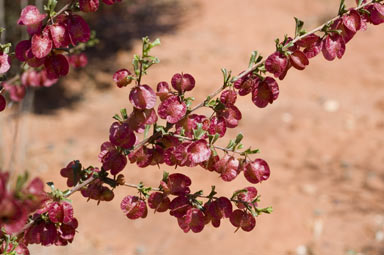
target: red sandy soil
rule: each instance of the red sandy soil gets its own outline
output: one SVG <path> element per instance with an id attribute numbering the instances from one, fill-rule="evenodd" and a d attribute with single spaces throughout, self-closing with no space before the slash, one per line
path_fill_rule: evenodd
<path id="1" fill-rule="evenodd" d="M 246 138 L 245 145 L 261 149 L 259 156 L 269 163 L 272 171 L 270 180 L 256 186 L 262 196 L 260 206 L 274 206 L 273 214 L 258 216 L 256 229 L 249 233 L 238 231 L 226 220 L 218 230 L 209 225 L 199 234 L 184 234 L 173 217 L 166 213 L 149 214 L 146 220 L 129 221 L 118 207 L 124 195 L 135 194 L 135 190 L 123 189 L 116 191 L 114 202 L 97 204 L 93 201 L 86 203 L 79 193 L 71 197 L 80 226 L 73 244 L 66 247 L 48 247 L 31 246 L 31 254 L 169 254 L 258 254 L 262 255 L 299 254 L 342 255 L 352 254 L 377 255 L 384 254 L 383 232 L 384 228 L 384 52 L 384 25 L 369 27 L 368 31 L 359 33 L 348 45 L 344 59 L 328 62 L 322 56 L 312 59 L 305 71 L 291 70 L 284 81 L 280 82 L 280 95 L 278 101 L 264 109 L 255 108 L 249 97 L 241 98 L 238 105 L 244 116 L 238 128 L 227 133 L 227 137 L 235 137 L 240 130 Z M 268 1 L 240 0 L 196 0 L 182 2 L 185 14 L 183 24 L 175 32 L 160 36 L 163 44 L 152 52 L 162 60 L 143 81 L 152 86 L 163 80 L 169 81 L 175 72 L 193 73 L 197 82 L 196 89 L 191 93 L 199 103 L 209 93 L 215 90 L 223 82 L 220 68 L 225 67 L 237 73 L 246 68 L 251 50 L 257 50 L 266 56 L 274 51 L 274 39 L 294 32 L 294 16 L 306 21 L 306 29 L 314 28 L 336 13 L 340 1 L 322 0 Z M 80 159 L 84 165 L 98 165 L 99 146 L 106 141 L 113 114 L 123 107 L 131 107 L 128 100 L 129 89 L 95 90 L 91 85 L 81 102 L 72 109 L 63 109 L 52 115 L 31 115 L 23 117 L 21 129 L 25 139 L 25 156 L 20 167 L 53 182 L 65 190 L 65 180 L 59 176 L 59 170 L 73 159 Z M 134 165 L 128 165 L 123 173 L 131 184 L 141 181 L 148 185 L 157 186 L 164 170 L 172 172 L 182 171 L 192 178 L 192 189 L 210 191 L 210 185 L 215 184 L 219 193 L 229 195 L 235 190 L 249 185 L 242 175 L 230 183 L 222 183 L 216 174 L 199 168 L 175 170 L 169 167 L 140 169 Z M 130 67 L 131 56 L 140 51 L 141 41 L 136 41 L 132 51 L 117 51 L 116 68 Z M 86 88 L 90 80 L 85 77 L 79 79 L 67 78 L 63 85 L 79 90 Z M 97 81 L 110 83 L 112 73 L 94 72 Z"/>

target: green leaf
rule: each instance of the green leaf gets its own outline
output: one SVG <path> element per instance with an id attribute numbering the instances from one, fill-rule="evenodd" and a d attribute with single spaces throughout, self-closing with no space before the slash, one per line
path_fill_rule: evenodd
<path id="1" fill-rule="evenodd" d="M 303 32 L 303 28 L 304 22 L 303 21 L 295 17 L 294 17 L 296 25 L 295 32 L 295 38 L 303 34 L 304 33 L 306 32 L 304 30 Z"/>
<path id="2" fill-rule="evenodd" d="M 364 0 L 359 0 L 358 5 L 358 7 L 361 6 Z"/>
<path id="3" fill-rule="evenodd" d="M 56 191 L 55 190 L 55 187 L 53 182 L 47 182 L 46 184 L 50 187 L 52 192 Z"/>
<path id="4" fill-rule="evenodd" d="M 165 171 L 164 170 L 163 175 L 162 181 L 166 182 L 168 179 L 169 173 Z"/>
<path id="5" fill-rule="evenodd" d="M 236 138 L 235 140 L 235 144 L 239 144 L 242 140 L 244 136 L 240 133 L 239 133 Z"/>
<path id="6" fill-rule="evenodd" d="M 147 138 L 148 133 L 151 127 L 151 125 L 145 125 L 144 138 L 144 139 Z"/>
<path id="7" fill-rule="evenodd" d="M 201 138 L 206 132 L 203 128 L 202 129 L 203 125 L 202 123 L 198 123 L 197 126 L 197 128 L 193 130 L 194 138 L 197 140 L 201 139 Z"/>
<path id="8" fill-rule="evenodd" d="M 122 122 L 123 121 L 120 116 L 121 115 L 115 114 L 113 117 L 113 119 L 118 120 L 116 121 Z"/>
<path id="9" fill-rule="evenodd" d="M 24 186 L 27 181 L 29 177 L 28 171 L 27 173 L 26 171 L 23 175 L 19 175 L 17 178 L 16 185 L 16 192 L 20 192 Z"/>
<path id="10" fill-rule="evenodd" d="M 255 60 L 259 58 L 256 57 L 258 56 L 258 52 L 257 51 L 253 51 L 250 58 L 248 67 L 250 68 L 251 67 L 258 61 Z"/>
<path id="11" fill-rule="evenodd" d="M 340 16 L 347 12 L 345 2 L 345 0 L 341 0 L 338 12 L 338 16 L 339 14 Z"/>
<path id="12" fill-rule="evenodd" d="M 123 119 L 123 120 L 127 120 L 128 118 L 127 110 L 124 108 L 120 110 L 121 115 Z"/>
<path id="13" fill-rule="evenodd" d="M 227 146 L 226 145 L 226 149 L 232 150 L 235 145 L 235 144 L 234 140 L 230 140 Z"/>

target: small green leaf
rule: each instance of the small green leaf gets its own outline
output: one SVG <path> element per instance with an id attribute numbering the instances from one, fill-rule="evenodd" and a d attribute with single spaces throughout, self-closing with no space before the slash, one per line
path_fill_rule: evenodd
<path id="1" fill-rule="evenodd" d="M 341 0 L 338 12 L 338 16 L 339 14 L 340 16 L 347 12 L 345 2 L 345 0 Z"/>
<path id="2" fill-rule="evenodd" d="M 116 121 L 122 122 L 123 121 L 120 116 L 121 115 L 115 114 L 113 117 L 113 119 L 118 120 Z"/>
<path id="3" fill-rule="evenodd" d="M 257 58 L 258 53 L 257 51 L 253 51 L 250 58 L 248 67 L 250 68 L 251 67 L 258 61 L 255 60 L 259 58 Z"/>
<path id="4" fill-rule="evenodd" d="M 144 138 L 144 139 L 147 138 L 149 131 L 151 127 L 151 125 L 145 125 Z"/>
<path id="5" fill-rule="evenodd" d="M 296 25 L 295 32 L 295 38 L 303 34 L 303 32 L 306 33 L 303 30 L 303 28 L 304 22 L 296 17 L 294 17 Z"/>
<path id="6" fill-rule="evenodd" d="M 120 110 L 121 115 L 123 119 L 123 120 L 127 120 L 128 118 L 127 109 L 124 108 Z"/>
<path id="7" fill-rule="evenodd" d="M 162 181 L 167 182 L 169 174 L 168 172 L 164 171 L 163 172 L 163 176 Z"/>
<path id="8" fill-rule="evenodd" d="M 359 0 L 358 5 L 358 7 L 361 6 L 364 0 Z"/>
<path id="9" fill-rule="evenodd" d="M 235 140 L 235 144 L 239 144 L 242 140 L 244 136 L 240 133 L 239 133 L 236 138 Z"/>
<path id="10" fill-rule="evenodd" d="M 19 175 L 17 178 L 16 185 L 16 192 L 20 192 L 24 186 L 27 181 L 29 177 L 28 171 L 27 173 L 26 171 L 23 175 Z"/>

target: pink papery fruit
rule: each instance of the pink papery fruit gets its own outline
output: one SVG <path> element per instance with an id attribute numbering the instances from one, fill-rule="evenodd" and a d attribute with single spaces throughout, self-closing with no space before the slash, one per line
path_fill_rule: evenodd
<path id="1" fill-rule="evenodd" d="M 267 180 L 270 176 L 270 169 L 267 163 L 267 162 L 262 159 L 256 159 L 254 160 L 246 163 L 244 167 L 244 175 L 247 180 L 251 183 L 256 184 L 263 181 Z"/>
<path id="2" fill-rule="evenodd" d="M 79 6 L 81 11 L 86 12 L 96 12 L 98 10 L 99 4 L 99 0 L 79 0 Z"/>
<path id="3" fill-rule="evenodd" d="M 321 52 L 323 43 L 321 39 L 318 35 L 312 34 L 310 34 L 304 38 L 298 41 L 297 40 L 297 45 L 304 48 L 303 52 L 308 59 L 316 56 Z"/>
<path id="4" fill-rule="evenodd" d="M 15 55 L 18 60 L 22 62 L 27 60 L 28 58 L 27 53 L 29 49 L 30 51 L 31 45 L 31 41 L 29 40 L 23 40 L 18 43 L 15 48 Z"/>
<path id="5" fill-rule="evenodd" d="M 208 131 L 211 135 L 219 134 L 219 137 L 223 137 L 225 135 L 226 131 L 226 122 L 224 118 L 222 117 L 212 117 Z"/>
<path id="6" fill-rule="evenodd" d="M 78 15 L 69 15 L 67 19 L 67 27 L 69 34 L 70 41 L 74 46 L 79 43 L 82 42 L 87 42 L 90 38 L 91 32 L 89 27 L 85 20 L 80 16 Z"/>
<path id="7" fill-rule="evenodd" d="M 286 56 L 285 56 L 280 52 L 276 51 L 276 52 L 270 55 L 265 61 L 265 67 L 267 71 L 271 73 L 277 78 L 282 77 L 282 76 L 286 71 L 288 67 L 288 60 Z"/>
<path id="8" fill-rule="evenodd" d="M 341 35 L 335 34 L 331 35 L 328 35 L 323 43 L 322 51 L 323 55 L 326 60 L 330 61 L 335 60 L 336 56 L 340 59 L 344 54 L 346 48 L 345 43 Z"/>
<path id="9" fill-rule="evenodd" d="M 104 142 L 101 146 L 101 151 L 98 156 L 103 166 L 102 166 L 104 170 L 111 170 L 111 174 L 114 175 L 118 174 L 119 172 L 123 170 L 127 163 L 127 158 L 118 151 L 112 143 L 108 142 Z"/>
<path id="10" fill-rule="evenodd" d="M 236 101 L 237 97 L 237 93 L 233 90 L 226 90 L 222 92 L 220 96 L 220 100 L 224 105 L 229 106 L 234 105 Z"/>
<path id="11" fill-rule="evenodd" d="M 31 41 L 31 47 L 33 55 L 37 58 L 43 58 L 47 56 L 51 51 L 53 46 L 52 40 L 48 36 L 41 34 L 34 34 Z"/>
<path id="12" fill-rule="evenodd" d="M 192 90 L 195 86 L 195 80 L 193 76 L 189 74 L 178 73 L 173 76 L 171 81 L 172 87 L 178 91 L 180 93 L 184 93 L 184 92 Z"/>
<path id="13" fill-rule="evenodd" d="M 228 218 L 231 216 L 232 212 L 232 204 L 230 200 L 225 197 L 221 197 L 217 199 L 204 206 L 206 209 L 206 213 L 213 226 L 217 228 L 218 227 L 220 226 L 220 222 L 222 218 Z"/>
<path id="14" fill-rule="evenodd" d="M 29 26 L 40 22 L 48 15 L 46 14 L 41 14 L 39 10 L 36 6 L 30 5 L 29 5 L 22 9 L 22 11 L 19 19 L 16 24 Z"/>
<path id="15" fill-rule="evenodd" d="M 49 30 L 55 48 L 66 48 L 70 44 L 70 40 L 69 35 L 67 29 L 65 25 L 61 23 L 56 23 L 52 25 L 48 25 L 47 27 Z"/>
<path id="16" fill-rule="evenodd" d="M 191 208 L 187 210 L 187 212 L 183 216 L 178 218 L 178 223 L 181 229 L 186 233 L 192 230 L 192 232 L 197 233 L 201 232 L 203 229 L 205 224 L 204 223 L 204 215 L 202 211 L 196 208 Z"/>
<path id="17" fill-rule="evenodd" d="M 301 51 L 300 50 L 296 50 L 290 55 L 289 56 L 290 62 L 292 66 L 299 70 L 304 70 L 305 68 L 309 63 L 309 61 L 305 54 Z"/>
<path id="18" fill-rule="evenodd" d="M 128 155 L 131 164 L 136 162 L 139 167 L 144 168 L 148 166 L 152 163 L 153 155 L 153 149 L 150 149 L 145 146 L 141 146 L 141 147 Z"/>
<path id="19" fill-rule="evenodd" d="M 250 93 L 254 88 L 255 87 L 257 87 L 260 80 L 257 76 L 254 76 L 250 74 L 239 79 L 234 82 L 234 87 L 237 89 L 240 96 L 244 96 Z"/>
<path id="20" fill-rule="evenodd" d="M 370 16 L 369 20 L 372 24 L 377 25 L 378 25 L 384 22 L 384 5 L 379 3 L 373 3 L 367 7 L 368 12 L 369 10 Z"/>
<path id="21" fill-rule="evenodd" d="M 260 108 L 265 108 L 268 104 L 268 103 L 272 104 L 278 97 L 279 93 L 279 88 L 277 82 L 271 77 L 266 77 L 259 85 L 258 87 L 255 87 L 252 93 L 252 100 L 255 105 Z"/>
<path id="22" fill-rule="evenodd" d="M 190 204 L 189 200 L 186 196 L 182 195 L 180 196 L 178 196 L 172 200 L 169 206 L 170 211 L 170 215 L 175 217 L 178 218 L 183 217 L 190 208 L 192 208 L 191 204 Z"/>
<path id="23" fill-rule="evenodd" d="M 244 192 L 240 192 L 236 197 L 239 202 L 236 202 L 236 206 L 240 209 L 244 209 L 246 208 L 245 203 L 250 205 L 251 206 L 257 206 L 257 202 L 253 202 L 257 197 L 258 192 L 256 188 L 252 187 L 246 187 Z"/>
<path id="24" fill-rule="evenodd" d="M 110 132 L 109 138 L 112 144 L 121 147 L 125 149 L 130 149 L 134 145 L 136 141 L 136 137 L 133 131 L 129 126 L 127 123 L 126 123 L 115 122 L 111 125 L 109 133 Z"/>
<path id="25" fill-rule="evenodd" d="M 9 70 L 11 66 L 11 62 L 10 58 L 8 54 L 2 53 L 0 51 L 0 74 L 4 74 L 5 73 Z"/>
<path id="26" fill-rule="evenodd" d="M 148 199 L 148 204 L 150 208 L 155 210 L 155 212 L 163 212 L 167 211 L 169 207 L 170 201 L 169 197 L 167 197 L 164 193 L 158 192 L 152 192 Z"/>
<path id="27" fill-rule="evenodd" d="M 161 99 L 159 100 L 163 101 L 168 98 L 168 97 L 172 95 L 170 92 L 169 84 L 167 82 L 163 81 L 164 82 L 159 82 L 157 85 L 156 92 L 157 90 L 156 95 Z"/>
<path id="28" fill-rule="evenodd" d="M 179 173 L 173 173 L 175 174 L 170 174 L 167 179 L 160 182 L 160 186 L 161 186 L 165 194 L 170 194 L 179 196 L 189 194 L 190 192 L 189 186 L 191 185 L 191 179 L 187 176 L 183 174 Z"/>
<path id="29" fill-rule="evenodd" d="M 47 78 L 50 79 L 57 79 L 68 74 L 69 70 L 69 63 L 67 59 L 64 55 L 60 54 L 55 54 L 57 55 L 52 55 L 45 58 L 44 64 L 47 74 Z"/>
<path id="30" fill-rule="evenodd" d="M 85 67 L 88 63 L 88 59 L 84 52 L 79 54 L 75 54 L 68 57 L 69 63 L 72 66 L 76 68 L 80 68 Z"/>
<path id="31" fill-rule="evenodd" d="M 233 211 L 230 217 L 230 221 L 232 225 L 238 228 L 240 228 L 247 232 L 251 231 L 255 227 L 256 223 L 254 216 L 253 216 L 248 212 L 242 210 L 236 209 L 238 210 Z"/>
<path id="32" fill-rule="evenodd" d="M 66 178 L 68 178 L 67 181 L 67 185 L 68 187 L 72 187 L 76 185 L 80 180 L 81 176 L 81 167 L 82 167 L 79 161 L 71 161 L 66 167 L 61 169 L 60 174 L 62 176 Z"/>
<path id="33" fill-rule="evenodd" d="M 116 71 L 113 76 L 113 79 L 116 85 L 120 88 L 124 87 L 130 84 L 132 81 L 133 80 L 131 76 L 132 74 L 129 70 L 125 69 L 121 69 L 117 71 Z"/>
<path id="34" fill-rule="evenodd" d="M 15 85 L 4 82 L 3 84 L 2 84 L 4 88 L 8 93 L 11 100 L 15 102 L 19 102 L 23 100 L 26 94 L 26 87 L 23 85 Z"/>
<path id="35" fill-rule="evenodd" d="M 217 113 L 218 117 L 222 117 L 225 121 L 227 129 L 228 128 L 233 128 L 237 127 L 239 122 L 242 118 L 242 115 L 239 109 L 234 105 L 229 105 L 223 110 Z"/>
<path id="36" fill-rule="evenodd" d="M 130 91 L 129 98 L 130 101 L 135 108 L 143 110 L 146 109 L 151 109 L 155 106 L 156 102 L 156 95 L 152 88 L 147 85 L 141 85 L 135 87 Z"/>
<path id="37" fill-rule="evenodd" d="M 205 161 L 209 159 L 211 155 L 211 150 L 208 146 L 208 142 L 203 139 L 199 139 L 201 140 L 195 141 L 189 145 L 187 149 L 188 157 L 189 162 L 190 162 L 194 165 L 196 165 Z"/>
<path id="38" fill-rule="evenodd" d="M 178 122 L 176 124 L 176 131 L 179 135 L 183 130 L 185 136 L 192 138 L 194 129 L 196 129 L 198 124 L 202 124 L 202 129 L 204 130 L 208 130 L 209 126 L 209 122 L 204 115 L 190 114 Z"/>
<path id="39" fill-rule="evenodd" d="M 228 182 L 233 180 L 237 177 L 240 172 L 240 168 L 239 167 L 240 163 L 237 159 L 232 156 L 230 156 L 227 154 L 225 154 L 224 157 L 219 160 L 215 163 L 214 167 L 217 172 L 221 174 L 220 176 L 224 181 Z"/>
<path id="40" fill-rule="evenodd" d="M 179 97 L 177 96 L 172 96 L 161 102 L 161 103 L 158 108 L 158 114 L 160 118 L 165 119 L 170 123 L 172 124 L 176 123 L 184 117 L 186 113 L 187 109 L 187 107 L 185 103 L 180 101 Z"/>
<path id="41" fill-rule="evenodd" d="M 120 206 L 122 211 L 125 213 L 128 218 L 133 220 L 136 219 L 141 218 L 145 218 L 147 215 L 147 206 L 145 201 L 136 196 L 127 196 L 123 198 L 123 199 Z"/>

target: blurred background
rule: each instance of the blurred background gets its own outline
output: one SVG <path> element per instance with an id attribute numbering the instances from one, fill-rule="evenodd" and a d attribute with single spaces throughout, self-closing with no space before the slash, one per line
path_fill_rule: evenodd
<path id="1" fill-rule="evenodd" d="M 228 132 L 226 137 L 233 138 L 240 130 L 246 138 L 245 146 L 251 146 L 262 150 L 258 156 L 266 160 L 271 168 L 271 179 L 256 186 L 261 196 L 261 207 L 273 206 L 273 214 L 258 216 L 256 229 L 249 233 L 235 230 L 228 221 L 223 221 L 219 230 L 207 225 L 200 234 L 184 234 L 174 218 L 165 213 L 149 213 L 146 220 L 129 221 L 118 207 L 124 195 L 135 194 L 135 190 L 123 189 L 117 190 L 114 201 L 97 206 L 95 201 L 86 202 L 79 193 L 71 197 L 80 225 L 74 242 L 66 247 L 47 247 L 31 246 L 31 254 L 136 254 L 236 254 L 287 255 L 384 255 L 384 50 L 384 26 L 370 26 L 367 31 L 359 32 L 348 45 L 344 59 L 328 62 L 321 55 L 311 60 L 305 71 L 291 70 L 284 81 L 279 82 L 281 94 L 276 102 L 263 110 L 254 106 L 249 97 L 240 98 L 238 105 L 244 117 L 238 128 Z M 58 172 L 72 160 L 78 159 L 85 165 L 98 166 L 99 146 L 108 139 L 108 131 L 114 114 L 124 107 L 131 108 L 128 99 L 129 89 L 122 90 L 112 85 L 112 73 L 121 68 L 131 69 L 132 55 L 141 51 L 141 36 L 160 37 L 162 45 L 152 51 L 162 62 L 153 68 L 143 81 L 153 87 L 160 81 L 169 81 L 174 73 L 185 72 L 195 76 L 197 84 L 192 94 L 198 103 L 223 82 L 220 68 L 225 67 L 237 74 L 246 68 L 251 51 L 257 50 L 266 57 L 274 51 L 274 40 L 294 33 L 294 16 L 304 20 L 307 30 L 316 27 L 337 13 L 340 1 L 332 0 L 261 1 L 249 0 L 127 0 L 113 6 L 103 5 L 98 13 L 85 16 L 91 28 L 96 30 L 100 43 L 86 52 L 89 58 L 89 65 L 80 71 L 71 70 L 71 74 L 52 87 L 35 91 L 33 98 L 21 105 L 14 105 L 0 115 L 0 167 L 16 172 L 28 170 L 34 176 L 42 176 L 45 181 L 54 181 L 59 188 L 66 189 L 65 181 Z M 142 181 L 148 185 L 157 186 L 164 170 L 171 172 L 182 171 L 192 178 L 192 190 L 209 190 L 214 183 L 219 194 L 230 195 L 235 190 L 249 185 L 242 175 L 230 183 L 223 183 L 216 174 L 201 169 L 141 168 L 129 164 L 124 171 L 127 181 L 131 183 Z M 2 0 L 7 34 L 2 40 L 16 42 L 24 35 L 16 24 L 20 11 L 20 5 L 29 1 Z M 353 6 L 355 1 L 346 1 L 348 6 Z"/>

